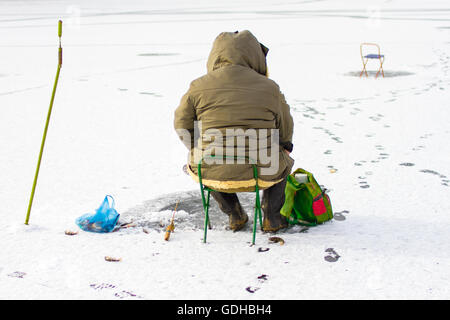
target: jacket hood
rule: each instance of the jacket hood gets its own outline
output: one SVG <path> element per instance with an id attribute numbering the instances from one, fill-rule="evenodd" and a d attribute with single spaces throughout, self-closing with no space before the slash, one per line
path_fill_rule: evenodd
<path id="1" fill-rule="evenodd" d="M 248 67 L 263 75 L 267 74 L 266 56 L 269 49 L 260 43 L 252 33 L 246 30 L 241 32 L 224 32 L 218 35 L 215 40 L 207 62 L 207 71 L 210 72 L 226 65 L 239 65 Z"/>

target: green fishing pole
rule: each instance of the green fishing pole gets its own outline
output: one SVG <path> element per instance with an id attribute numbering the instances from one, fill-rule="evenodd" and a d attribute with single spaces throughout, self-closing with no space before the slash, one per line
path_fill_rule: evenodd
<path id="1" fill-rule="evenodd" d="M 43 136 L 40 151 L 36 170 L 32 188 L 31 194 L 26 217 L 25 224 L 28 225 L 29 220 L 33 201 L 39 173 L 43 152 L 47 134 L 49 124 L 55 96 L 57 86 L 60 72 L 62 65 L 62 49 L 61 45 L 62 27 L 62 22 L 60 19 L 58 22 L 58 34 L 59 40 L 58 59 L 58 63 L 56 76 L 54 84 L 47 117 Z"/>

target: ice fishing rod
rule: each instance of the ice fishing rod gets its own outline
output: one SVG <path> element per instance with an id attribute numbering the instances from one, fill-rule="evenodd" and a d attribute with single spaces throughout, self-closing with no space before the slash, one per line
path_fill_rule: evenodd
<path id="1" fill-rule="evenodd" d="M 164 240 L 168 241 L 170 237 L 171 232 L 173 232 L 175 228 L 174 223 L 174 217 L 177 210 L 178 205 L 180 201 L 179 199 L 176 204 L 175 208 L 173 212 L 170 224 L 167 226 L 166 231 L 164 238 Z"/>
<path id="2" fill-rule="evenodd" d="M 62 49 L 61 45 L 62 27 L 62 22 L 60 19 L 58 22 L 58 34 L 59 40 L 58 59 L 58 63 L 56 76 L 54 84 L 47 117 L 40 150 L 37 166 L 34 179 L 30 198 L 26 217 L 25 224 L 28 225 L 29 220 L 33 201 L 39 173 L 43 152 L 47 134 L 49 124 L 55 96 L 57 86 L 62 65 Z"/>

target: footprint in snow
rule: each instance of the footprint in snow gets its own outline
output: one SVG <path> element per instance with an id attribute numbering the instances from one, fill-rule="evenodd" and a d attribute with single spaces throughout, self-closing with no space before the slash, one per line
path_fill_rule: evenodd
<path id="1" fill-rule="evenodd" d="M 450 180 L 445 175 L 441 174 L 438 172 L 433 170 L 425 169 L 424 170 L 420 170 L 420 172 L 434 175 L 439 177 L 440 179 L 441 177 L 441 185 L 448 187 L 449 185 Z"/>
<path id="2" fill-rule="evenodd" d="M 246 292 L 247 291 L 251 293 L 253 293 L 260 289 L 259 287 L 250 286 L 246 288 Z"/>
<path id="3" fill-rule="evenodd" d="M 260 283 L 263 283 L 268 280 L 268 275 L 264 274 L 261 275 L 256 278 L 258 279 Z"/>
<path id="4" fill-rule="evenodd" d="M 410 167 L 416 165 L 414 163 L 404 162 L 406 163 L 401 163 L 398 165 L 403 166 Z"/>
<path id="5" fill-rule="evenodd" d="M 24 272 L 16 271 L 10 274 L 8 274 L 8 277 L 17 278 L 25 278 L 23 277 L 27 274 Z"/>
<path id="6" fill-rule="evenodd" d="M 268 275 L 264 274 L 263 274 L 259 276 L 258 275 L 257 280 L 259 285 L 261 285 L 268 280 Z M 250 292 L 248 293 L 253 293 L 260 289 L 261 289 L 261 287 L 255 286 L 248 286 L 247 288 L 246 286 L 246 291 Z"/>
<path id="7" fill-rule="evenodd" d="M 328 248 L 324 251 L 328 253 L 328 255 L 323 258 L 328 262 L 337 262 L 340 257 L 333 248 Z"/>
<path id="8" fill-rule="evenodd" d="M 425 146 L 421 145 L 418 146 L 411 149 L 414 151 L 419 151 L 425 148 Z"/>
<path id="9" fill-rule="evenodd" d="M 130 291 L 125 290 L 121 290 L 121 291 L 114 292 L 114 296 L 120 299 L 129 298 L 142 298 L 142 297 L 137 295 Z M 98 284 L 92 284 L 89 286 L 95 290 L 115 289 L 120 290 L 120 288 L 117 288 L 115 285 L 107 283 L 102 283 Z"/>
<path id="10" fill-rule="evenodd" d="M 365 189 L 370 187 L 370 185 L 365 181 L 366 177 L 360 176 L 359 175 L 358 179 L 363 180 L 359 182 L 360 189 L 361 188 Z"/>
<path id="11" fill-rule="evenodd" d="M 338 221 L 342 221 L 346 220 L 346 217 L 343 215 L 349 213 L 349 211 L 345 210 L 340 212 L 336 212 L 332 215 L 334 216 L 333 218 Z"/>
<path id="12" fill-rule="evenodd" d="M 446 176 L 441 174 L 438 172 L 433 170 L 425 169 L 424 170 L 420 170 L 420 172 L 424 173 L 433 174 L 431 175 L 436 175 L 442 178 L 446 178 Z"/>
<path id="13" fill-rule="evenodd" d="M 116 286 L 112 284 L 104 283 L 100 283 L 102 284 L 92 284 L 89 286 L 95 290 L 112 289 L 116 288 Z"/>
<path id="14" fill-rule="evenodd" d="M 118 299 L 131 298 L 137 297 L 138 298 L 142 298 L 133 293 L 133 292 L 123 290 L 120 292 L 118 292 L 114 294 L 114 296 L 120 298 Z"/>
<path id="15" fill-rule="evenodd" d="M 427 139 L 432 136 L 433 136 L 433 134 L 427 133 L 419 137 L 421 139 Z"/>

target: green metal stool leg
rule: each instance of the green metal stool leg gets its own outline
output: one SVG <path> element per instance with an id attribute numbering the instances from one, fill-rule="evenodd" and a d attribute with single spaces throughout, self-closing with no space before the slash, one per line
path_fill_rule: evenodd
<path id="1" fill-rule="evenodd" d="M 206 188 L 208 193 L 207 194 L 207 199 L 205 199 L 204 191 L 205 187 L 204 187 L 202 182 L 201 167 L 201 163 L 199 163 L 198 166 L 198 173 L 199 181 L 201 192 L 203 208 L 205 216 L 204 229 L 204 234 L 203 243 L 206 243 L 207 236 L 207 232 L 208 226 L 211 230 L 211 226 L 209 222 L 209 211 L 210 195 L 210 191 L 212 191 L 208 188 Z"/>
<path id="2" fill-rule="evenodd" d="M 206 243 L 208 226 L 209 226 L 209 210 L 210 194 L 210 190 L 208 190 L 207 196 L 206 205 L 204 205 L 205 220 L 204 225 L 204 234 L 203 243 Z"/>
<path id="3" fill-rule="evenodd" d="M 256 234 L 256 230 L 258 218 L 258 208 L 255 207 L 254 220 L 253 226 L 253 230 L 252 245 L 255 245 Z"/>
<path id="4" fill-rule="evenodd" d="M 261 229 L 261 231 L 263 227 L 262 218 L 261 206 L 260 202 L 259 191 L 256 196 L 256 205 L 257 205 L 259 221 Z"/>
<path id="5" fill-rule="evenodd" d="M 255 243 L 256 235 L 256 229 L 258 220 L 259 218 L 260 225 L 262 229 L 261 207 L 260 204 L 259 190 L 258 181 L 257 167 L 253 164 L 253 170 L 255 181 L 255 194 L 256 192 L 255 199 L 255 206 L 254 219 L 253 232 L 252 245 L 256 244 Z"/>

